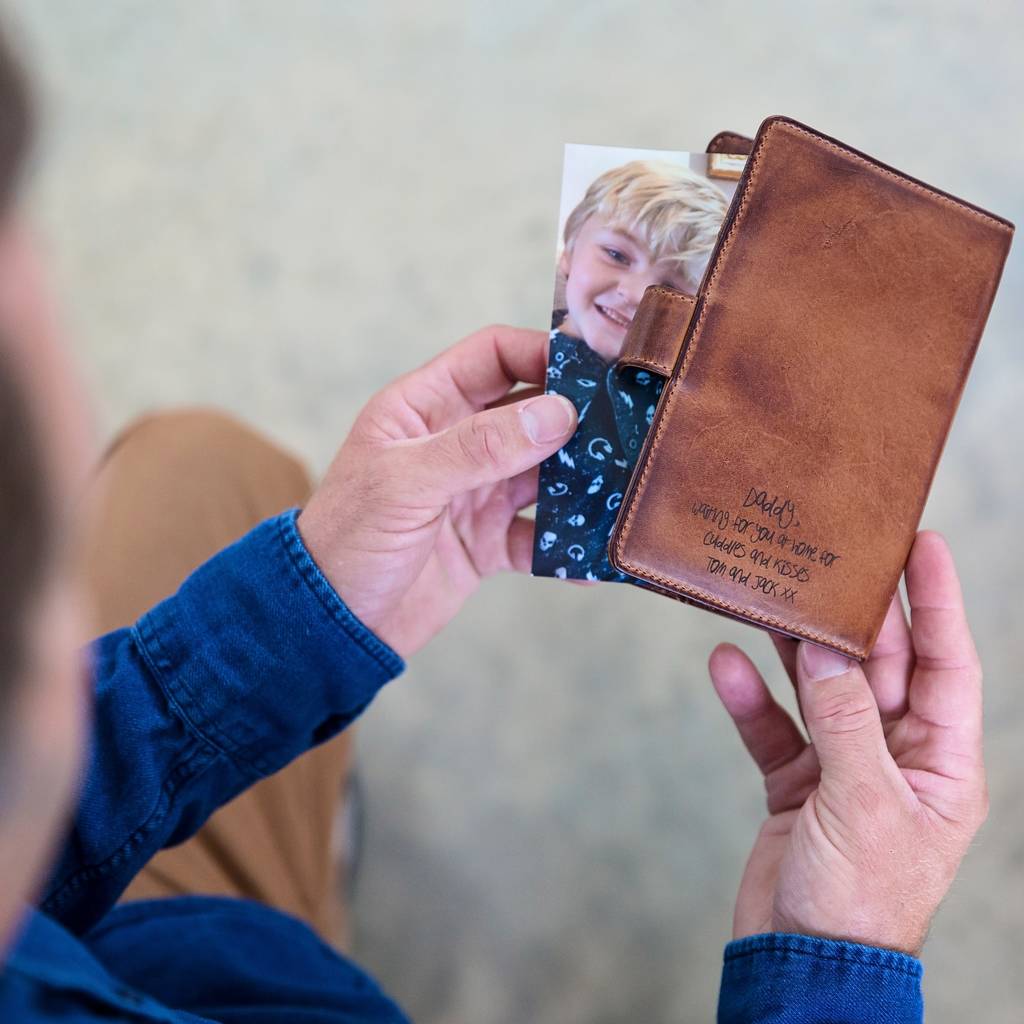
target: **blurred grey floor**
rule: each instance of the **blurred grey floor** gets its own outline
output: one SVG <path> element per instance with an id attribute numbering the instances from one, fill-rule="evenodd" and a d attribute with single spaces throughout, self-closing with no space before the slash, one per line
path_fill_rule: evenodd
<path id="1" fill-rule="evenodd" d="M 696 149 L 721 128 L 752 132 L 765 114 L 790 113 L 901 168 L 1020 223 L 1024 20 L 1016 2 L 720 4 L 540 3 L 347 4 L 328 0 L 177 2 L 18 0 L 12 8 L 43 79 L 49 126 L 33 197 L 104 436 L 140 410 L 173 402 L 213 401 L 258 422 L 322 469 L 366 396 L 486 321 L 546 325 L 563 141 Z M 748 644 L 780 693 L 785 688 L 761 634 L 626 587 L 572 588 L 547 580 L 491 580 L 463 615 L 392 684 L 364 720 L 359 749 L 369 795 L 369 834 L 356 905 L 357 954 L 420 1022 L 698 1021 L 712 1019 L 735 885 L 761 815 L 760 786 L 706 681 L 705 656 L 720 638 Z M 924 957 L 930 1021 L 1020 1021 L 1024 850 L 1021 779 L 1024 546 L 1021 541 L 1024 258 L 1017 242 L 924 519 L 949 535 L 958 558 L 986 671 L 992 816 L 936 922 Z"/>

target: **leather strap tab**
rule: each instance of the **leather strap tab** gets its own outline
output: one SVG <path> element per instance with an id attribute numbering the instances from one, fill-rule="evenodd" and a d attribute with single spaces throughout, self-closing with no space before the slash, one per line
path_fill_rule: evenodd
<path id="1" fill-rule="evenodd" d="M 721 153 L 741 155 L 749 155 L 753 144 L 753 139 L 735 132 L 724 131 L 715 135 L 708 144 L 706 148 L 706 153 Z"/>
<path id="2" fill-rule="evenodd" d="M 686 331 L 695 307 L 695 298 L 684 293 L 659 285 L 652 285 L 646 289 L 629 327 L 617 365 L 619 369 L 628 366 L 638 367 L 666 377 L 671 375 Z"/>

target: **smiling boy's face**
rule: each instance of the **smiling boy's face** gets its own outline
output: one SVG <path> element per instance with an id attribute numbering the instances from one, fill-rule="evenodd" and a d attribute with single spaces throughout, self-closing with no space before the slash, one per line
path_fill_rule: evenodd
<path id="1" fill-rule="evenodd" d="M 563 251 L 559 266 L 566 279 L 566 300 L 568 315 L 560 328 L 564 333 L 581 338 L 606 361 L 611 362 L 618 358 L 630 323 L 646 287 L 655 284 L 663 284 L 681 291 L 689 291 L 691 286 L 675 260 L 657 258 L 637 235 L 610 224 L 600 214 L 593 214 L 584 222 L 577 235 L 571 251 Z"/>

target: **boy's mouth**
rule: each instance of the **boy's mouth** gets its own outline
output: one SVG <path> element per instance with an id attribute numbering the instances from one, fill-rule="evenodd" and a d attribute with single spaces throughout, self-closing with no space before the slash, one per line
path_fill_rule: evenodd
<path id="1" fill-rule="evenodd" d="M 607 319 L 617 326 L 627 330 L 631 323 L 631 318 L 627 317 L 617 310 L 595 303 L 596 309 Z"/>

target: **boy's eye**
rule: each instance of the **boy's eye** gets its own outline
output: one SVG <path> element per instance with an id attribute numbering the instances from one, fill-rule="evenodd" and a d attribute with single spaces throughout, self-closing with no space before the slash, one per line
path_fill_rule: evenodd
<path id="1" fill-rule="evenodd" d="M 620 251 L 616 249 L 608 247 L 604 247 L 605 253 L 612 259 L 617 262 L 624 264 L 628 264 L 628 257 Z"/>

